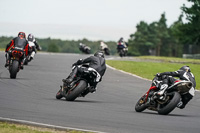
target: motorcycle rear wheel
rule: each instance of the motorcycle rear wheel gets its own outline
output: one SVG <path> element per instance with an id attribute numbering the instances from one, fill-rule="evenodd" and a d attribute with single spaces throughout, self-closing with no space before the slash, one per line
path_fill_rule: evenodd
<path id="1" fill-rule="evenodd" d="M 79 81 L 75 84 L 75 88 L 73 90 L 69 90 L 67 94 L 65 96 L 66 100 L 69 101 L 74 101 L 79 95 L 80 97 L 80 95 L 84 90 L 85 92 L 85 90 L 87 86 L 87 84 L 85 80 L 81 80 Z"/>
<path id="2" fill-rule="evenodd" d="M 10 69 L 10 77 L 11 79 L 15 79 L 18 71 L 19 69 L 19 62 L 17 60 L 13 60 L 12 65 Z"/>
<path id="3" fill-rule="evenodd" d="M 175 109 L 177 105 L 180 101 L 181 95 L 177 92 L 173 92 L 171 93 L 172 97 L 170 95 L 170 99 L 168 103 L 163 105 L 160 105 L 158 108 L 158 113 L 162 115 L 167 115 L 168 114 Z"/>

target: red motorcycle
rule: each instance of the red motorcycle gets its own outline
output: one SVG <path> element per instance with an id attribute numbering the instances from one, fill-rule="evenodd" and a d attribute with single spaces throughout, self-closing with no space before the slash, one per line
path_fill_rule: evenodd
<path id="1" fill-rule="evenodd" d="M 8 69 L 10 73 L 10 78 L 14 79 L 16 78 L 17 74 L 19 71 L 21 67 L 22 56 L 24 56 L 24 50 L 20 48 L 16 48 L 16 46 L 11 52 L 12 55 L 9 62 L 9 66 Z"/>
<path id="2" fill-rule="evenodd" d="M 185 95 L 184 94 L 189 92 L 189 91 L 192 87 L 192 82 L 183 80 L 178 80 L 168 87 L 162 95 L 158 95 L 159 86 L 161 81 L 158 80 L 158 76 L 157 78 L 156 76 L 152 82 L 152 85 L 148 91 L 139 99 L 135 106 L 136 113 L 137 112 L 141 112 L 147 109 L 155 111 L 162 115 L 166 115 L 168 114 L 176 108 L 181 99 L 181 95 Z"/>

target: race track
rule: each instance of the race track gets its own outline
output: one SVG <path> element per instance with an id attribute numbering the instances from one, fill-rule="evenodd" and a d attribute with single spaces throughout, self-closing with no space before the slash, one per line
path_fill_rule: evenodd
<path id="1" fill-rule="evenodd" d="M 73 102 L 69 102 L 64 100 L 57 100 L 55 97 L 60 85 L 62 84 L 61 80 L 67 77 L 71 70 L 71 64 L 80 58 L 84 58 L 88 55 L 68 54 L 54 54 L 38 53 L 33 61 L 21 71 L 17 74 L 17 79 L 10 79 L 8 70 L 4 67 L 5 61 L 4 52 L 0 52 L 0 117 L 16 119 L 42 123 L 75 128 L 114 133 L 190 133 L 200 133 L 200 95 L 199 91 L 189 104 L 188 104 L 184 110 L 176 109 L 170 114 L 166 116 L 159 115 L 155 112 L 146 110 L 144 112 L 140 113 L 135 112 L 134 107 L 137 101 L 147 90 L 150 86 L 150 81 L 143 80 L 112 69 L 108 68 L 102 82 L 98 84 L 98 91 L 94 94 L 89 94 L 84 98 L 79 98 Z"/>

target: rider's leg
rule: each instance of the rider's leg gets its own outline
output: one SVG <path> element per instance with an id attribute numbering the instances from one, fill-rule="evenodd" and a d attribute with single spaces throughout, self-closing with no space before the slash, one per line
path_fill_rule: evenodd
<path id="1" fill-rule="evenodd" d="M 69 76 L 65 79 L 63 79 L 63 82 L 70 83 L 72 82 L 78 71 L 78 67 L 76 66 L 72 71 Z"/>
<path id="2" fill-rule="evenodd" d="M 163 82 L 161 84 L 160 89 L 157 94 L 159 95 L 163 95 L 163 94 L 168 87 L 169 79 L 169 77 L 167 76 L 163 76 L 162 79 Z"/>
<path id="3" fill-rule="evenodd" d="M 7 54 L 6 52 L 5 56 L 6 58 L 6 62 L 5 66 L 6 68 L 9 64 L 10 57 L 8 52 Z"/>
<path id="4" fill-rule="evenodd" d="M 194 97 L 189 93 L 187 93 L 181 96 L 182 100 L 178 103 L 177 107 L 181 109 L 185 108 L 186 104 Z"/>
<path id="5" fill-rule="evenodd" d="M 25 54 L 24 54 L 21 59 L 20 61 L 21 65 L 20 63 L 20 68 L 23 69 L 24 67 L 24 63 L 26 59 Z"/>

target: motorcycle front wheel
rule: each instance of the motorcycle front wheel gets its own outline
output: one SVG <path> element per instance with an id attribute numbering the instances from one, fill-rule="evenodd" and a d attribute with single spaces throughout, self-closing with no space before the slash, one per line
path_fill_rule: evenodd
<path id="1" fill-rule="evenodd" d="M 145 103 L 146 95 L 145 95 L 141 97 L 138 101 L 135 106 L 135 111 L 137 112 L 141 112 L 145 110 L 148 106 L 145 104 L 146 102 Z"/>
<path id="2" fill-rule="evenodd" d="M 64 96 L 60 93 L 62 92 L 62 88 L 57 92 L 56 97 L 56 99 L 60 99 Z"/>
<path id="3" fill-rule="evenodd" d="M 177 105 L 180 101 L 181 95 L 177 92 L 174 92 L 166 94 L 168 95 L 169 99 L 167 103 L 161 104 L 158 106 L 158 113 L 162 115 L 167 115 L 168 114 L 175 109 Z"/>

